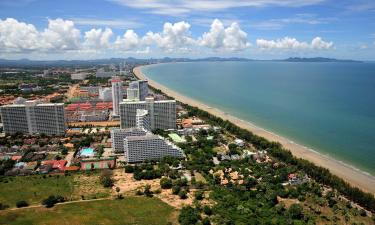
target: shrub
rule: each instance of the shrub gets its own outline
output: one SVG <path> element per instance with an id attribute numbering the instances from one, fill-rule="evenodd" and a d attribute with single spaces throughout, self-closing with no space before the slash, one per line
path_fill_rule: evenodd
<path id="1" fill-rule="evenodd" d="M 105 170 L 101 173 L 100 178 L 100 183 L 105 187 L 112 187 L 114 182 L 112 178 L 112 172 L 109 170 Z"/>
<path id="2" fill-rule="evenodd" d="M 183 189 L 184 190 L 180 190 L 180 192 L 178 194 L 181 199 L 186 199 L 187 197 L 187 191 Z"/>
<path id="3" fill-rule="evenodd" d="M 211 225 L 210 219 L 207 217 L 202 220 L 202 225 Z"/>
<path id="4" fill-rule="evenodd" d="M 172 180 L 167 178 L 162 178 L 160 181 L 161 188 L 165 189 L 169 189 L 172 188 Z"/>
<path id="5" fill-rule="evenodd" d="M 294 219 L 298 219 L 302 218 L 302 209 L 301 205 L 297 204 L 292 204 L 288 210 L 289 216 Z"/>
<path id="6" fill-rule="evenodd" d="M 203 212 L 207 215 L 209 216 L 212 215 L 212 211 L 211 207 L 210 207 L 207 205 L 206 204 L 203 208 Z"/>
<path id="7" fill-rule="evenodd" d="M 181 190 L 180 186 L 173 186 L 172 189 L 172 194 L 177 195 L 180 191 Z"/>
<path id="8" fill-rule="evenodd" d="M 150 185 L 146 185 L 144 189 L 144 192 L 145 196 L 149 197 L 153 197 L 153 192 L 151 190 L 151 186 Z"/>
<path id="9" fill-rule="evenodd" d="M 196 191 L 195 194 L 195 199 L 197 200 L 201 200 L 204 198 L 203 194 L 204 196 L 204 192 L 202 191 Z"/>
<path id="10" fill-rule="evenodd" d="M 200 217 L 199 212 L 195 209 L 190 206 L 187 206 L 182 208 L 180 213 L 179 218 L 178 220 L 181 225 L 190 225 L 195 224 L 199 221 Z"/>
<path id="11" fill-rule="evenodd" d="M 57 195 L 56 196 L 54 195 L 50 195 L 47 199 L 45 199 L 42 201 L 42 205 L 45 205 L 46 208 L 50 208 L 54 206 L 57 203 L 64 202 L 65 200 L 65 198 L 61 196 Z"/>
<path id="12" fill-rule="evenodd" d="M 0 203 L 0 210 L 5 210 L 3 209 L 9 208 L 9 205 L 4 204 Z"/>
<path id="13" fill-rule="evenodd" d="M 29 206 L 29 205 L 26 201 L 22 200 L 21 201 L 17 201 L 16 204 L 17 208 L 20 208 Z"/>
<path id="14" fill-rule="evenodd" d="M 134 171 L 134 166 L 128 165 L 126 166 L 125 167 L 125 172 L 128 173 L 133 173 Z"/>

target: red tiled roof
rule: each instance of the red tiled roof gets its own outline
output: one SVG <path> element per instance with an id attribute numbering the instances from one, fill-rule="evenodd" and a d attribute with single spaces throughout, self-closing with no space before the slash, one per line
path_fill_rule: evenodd
<path id="1" fill-rule="evenodd" d="M 65 166 L 67 162 L 66 160 L 46 160 L 48 161 L 44 161 L 43 160 L 42 165 L 52 164 L 52 168 L 62 170 L 66 169 L 65 168 Z"/>

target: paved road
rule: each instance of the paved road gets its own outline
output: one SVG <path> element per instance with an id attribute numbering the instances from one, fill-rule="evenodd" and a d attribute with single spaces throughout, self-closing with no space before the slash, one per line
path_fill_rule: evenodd
<path id="1" fill-rule="evenodd" d="M 68 201 L 64 202 L 55 204 L 58 205 L 63 205 L 76 203 L 83 202 L 88 202 L 99 201 L 112 199 L 114 198 L 108 197 L 106 198 L 93 199 L 85 200 Z M 27 207 L 17 208 L 11 208 L 4 210 L 3 211 L 3 212 L 8 211 L 12 211 L 24 209 L 37 208 L 42 207 L 46 207 L 43 205 L 39 204 L 37 205 L 32 205 Z"/>
<path id="2" fill-rule="evenodd" d="M 74 152 L 68 152 L 68 153 L 65 158 L 65 159 L 67 162 L 66 166 L 70 166 L 71 164 L 71 162 L 73 158 Z"/>

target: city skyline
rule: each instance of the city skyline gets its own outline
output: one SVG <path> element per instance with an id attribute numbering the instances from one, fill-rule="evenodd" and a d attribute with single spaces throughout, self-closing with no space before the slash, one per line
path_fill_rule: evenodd
<path id="1" fill-rule="evenodd" d="M 310 0 L 290 1 L 258 0 L 240 2 L 229 0 L 212 1 L 206 0 L 182 1 L 162 1 L 158 0 L 144 1 L 113 0 L 71 1 L 58 2 L 41 0 L 28 0 L 12 1 L 6 0 L 0 2 L 0 46 L 0 58 L 11 59 L 90 59 L 120 57 L 154 58 L 171 57 L 186 57 L 195 58 L 216 56 L 225 57 L 242 57 L 258 59 L 277 59 L 289 57 L 312 57 L 319 56 L 344 59 L 375 60 L 375 3 L 367 0 L 357 1 Z"/>

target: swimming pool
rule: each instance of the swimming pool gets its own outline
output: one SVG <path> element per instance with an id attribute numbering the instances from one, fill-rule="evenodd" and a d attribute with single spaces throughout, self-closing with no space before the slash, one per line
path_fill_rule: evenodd
<path id="1" fill-rule="evenodd" d="M 95 154 L 94 149 L 89 147 L 81 149 L 80 154 L 80 156 L 87 157 L 93 157 Z"/>

